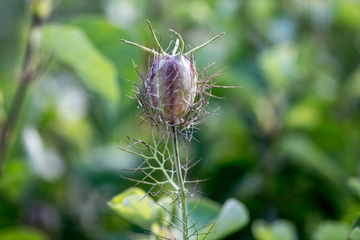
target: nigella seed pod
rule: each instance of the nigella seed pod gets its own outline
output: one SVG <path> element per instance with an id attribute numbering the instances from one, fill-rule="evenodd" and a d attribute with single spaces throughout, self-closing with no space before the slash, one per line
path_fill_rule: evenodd
<path id="1" fill-rule="evenodd" d="M 158 110 L 164 119 L 171 122 L 176 122 L 185 115 L 187 114 L 193 105 L 196 94 L 197 73 L 195 68 L 187 57 L 183 55 L 178 54 L 174 56 L 168 55 L 159 58 L 154 61 L 149 74 L 148 79 L 150 99 L 154 108 Z"/>
<path id="2" fill-rule="evenodd" d="M 208 98 L 212 96 L 211 89 L 214 85 L 213 81 L 220 73 L 220 71 L 211 76 L 207 76 L 207 69 L 201 76 L 206 75 L 204 79 L 198 80 L 199 77 L 196 68 L 194 58 L 194 52 L 204 47 L 225 33 L 219 34 L 207 42 L 193 49 L 184 54 L 184 42 L 181 36 L 173 30 L 169 30 L 177 36 L 175 46 L 171 54 L 166 53 L 162 48 L 149 21 L 147 21 L 152 34 L 159 50 L 158 52 L 135 43 L 121 39 L 119 40 L 140 48 L 150 53 L 154 56 L 149 73 L 146 78 L 138 71 L 142 79 L 141 87 L 134 83 L 136 87 L 136 98 L 143 111 L 146 116 L 144 120 L 150 119 L 150 121 L 156 125 L 179 126 L 183 126 L 185 129 L 192 128 L 203 121 L 211 112 L 207 112 L 205 108 L 208 103 Z"/>

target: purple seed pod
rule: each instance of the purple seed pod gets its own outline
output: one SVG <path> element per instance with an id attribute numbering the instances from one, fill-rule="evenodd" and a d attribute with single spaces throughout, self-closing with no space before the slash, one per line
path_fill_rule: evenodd
<path id="1" fill-rule="evenodd" d="M 163 118 L 171 122 L 175 122 L 180 118 L 187 114 L 193 105 L 196 94 L 197 74 L 195 67 L 186 56 L 178 54 L 174 56 L 168 55 L 163 56 L 154 61 L 148 76 L 148 85 L 151 102 L 154 108 L 158 109 Z"/>
<path id="2" fill-rule="evenodd" d="M 176 31 L 171 30 L 178 38 L 171 54 L 166 53 L 162 48 L 149 21 L 147 21 L 155 41 L 160 52 L 145 47 L 138 44 L 121 39 L 120 41 L 133 45 L 151 53 L 154 56 L 150 70 L 146 78 L 138 71 L 142 79 L 141 87 L 135 84 L 137 94 L 135 97 L 138 101 L 146 117 L 145 119 L 149 119 L 156 125 L 179 126 L 183 126 L 187 129 L 199 124 L 201 119 L 210 114 L 204 109 L 208 103 L 208 99 L 211 94 L 211 88 L 215 83 L 211 82 L 219 75 L 219 72 L 209 77 L 206 77 L 200 80 L 196 68 L 194 58 L 194 52 L 204 47 L 225 33 L 219 34 L 207 42 L 193 49 L 184 54 L 184 42 L 181 36 Z"/>

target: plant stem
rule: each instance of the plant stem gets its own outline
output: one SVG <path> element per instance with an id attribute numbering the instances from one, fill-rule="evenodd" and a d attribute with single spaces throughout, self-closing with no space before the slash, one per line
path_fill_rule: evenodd
<path id="1" fill-rule="evenodd" d="M 34 52 L 34 51 L 30 43 L 30 34 L 33 29 L 34 28 L 43 24 L 42 20 L 36 17 L 33 17 L 28 36 L 26 49 L 22 71 L 18 88 L 13 101 L 6 121 L 3 127 L 0 138 L 0 178 L 4 168 L 4 163 L 6 155 L 7 146 L 11 140 L 12 136 L 18 117 L 22 105 L 27 91 L 28 87 L 35 75 L 35 70 L 30 68 L 31 62 Z"/>
<path id="2" fill-rule="evenodd" d="M 183 240 L 188 240 L 188 230 L 187 213 L 185 195 L 185 190 L 184 181 L 182 173 L 178 147 L 177 132 L 176 127 L 172 126 L 173 134 L 173 146 L 175 158 L 175 168 L 177 176 L 180 194 L 179 192 L 179 198 L 181 206 L 182 215 L 183 227 L 182 226 L 183 232 Z"/>

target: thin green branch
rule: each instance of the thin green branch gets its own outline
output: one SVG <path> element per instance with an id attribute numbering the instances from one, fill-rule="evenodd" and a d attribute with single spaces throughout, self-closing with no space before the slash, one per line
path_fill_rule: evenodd
<path id="1" fill-rule="evenodd" d="M 215 40 L 219 37 L 225 34 L 224 32 L 222 33 L 221 33 L 211 39 L 205 43 L 197 47 L 196 47 L 185 54 L 188 57 L 193 53 L 198 50 L 206 46 Z"/>
<path id="2" fill-rule="evenodd" d="M 150 49 L 136 43 L 131 42 L 123 39 L 119 39 L 119 41 L 121 41 L 127 44 L 129 44 L 135 46 L 155 55 L 156 56 L 157 56 L 160 54 L 154 50 Z"/>
<path id="3" fill-rule="evenodd" d="M 177 34 L 178 39 L 180 39 L 181 44 L 179 56 L 181 59 L 184 49 L 184 45 L 185 45 L 183 40 L 180 34 L 175 31 L 171 29 L 169 29 L 169 31 L 175 34 L 176 36 Z"/>
<path id="4" fill-rule="evenodd" d="M 160 50 L 162 55 L 165 56 L 166 53 L 165 53 L 157 39 L 156 35 L 151 25 L 150 21 L 146 20 L 148 24 L 151 31 L 153 37 Z"/>
<path id="5" fill-rule="evenodd" d="M 187 240 L 189 239 L 187 214 L 186 205 L 185 193 L 186 191 L 184 185 L 180 160 L 179 154 L 178 143 L 177 135 L 177 131 L 176 127 L 172 127 L 173 135 L 173 148 L 175 159 L 175 165 L 177 176 L 178 183 L 180 190 L 179 188 L 180 191 L 178 195 L 181 206 L 182 214 L 183 227 L 183 231 L 185 232 L 183 236 L 183 240 Z"/>

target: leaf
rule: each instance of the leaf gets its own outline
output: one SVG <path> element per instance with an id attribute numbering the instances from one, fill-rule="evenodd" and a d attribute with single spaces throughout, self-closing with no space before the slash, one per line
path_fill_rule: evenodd
<path id="1" fill-rule="evenodd" d="M 120 92 L 117 83 L 117 72 L 114 64 L 110 61 L 95 48 L 93 44 L 83 32 L 80 28 L 72 26 L 49 24 L 44 27 L 41 40 L 42 46 L 53 54 L 54 58 L 58 61 L 66 64 L 73 69 L 90 89 L 98 93 L 112 101 L 114 103 L 118 101 Z"/>
<path id="2" fill-rule="evenodd" d="M 199 203 L 197 207 L 194 211 L 190 216 L 191 221 L 189 221 L 189 225 L 194 222 L 198 219 L 197 228 L 200 228 L 210 223 L 216 223 L 213 229 L 210 228 L 214 225 L 212 224 L 200 231 L 200 233 L 206 233 L 210 231 L 215 233 L 209 234 L 206 238 L 206 235 L 199 235 L 199 237 L 194 237 L 190 239 L 204 239 L 200 237 L 204 237 L 206 239 L 222 239 L 239 230 L 247 224 L 249 220 L 249 216 L 248 211 L 244 205 L 244 204 L 233 198 L 227 200 L 222 207 L 216 202 L 206 199 L 202 198 Z M 190 211 L 196 203 L 196 201 L 192 200 L 187 202 L 188 211 Z"/>
<path id="3" fill-rule="evenodd" d="M 176 204 L 171 197 L 164 197 L 166 198 L 162 198 L 157 201 L 158 206 L 157 213 L 158 216 L 168 221 L 172 221 L 172 214 L 174 214 L 175 210 L 177 205 Z M 170 224 L 160 219 L 160 223 L 163 225 L 167 226 Z"/>
<path id="4" fill-rule="evenodd" d="M 151 197 L 147 196 L 144 199 L 146 192 L 139 188 L 133 187 L 135 188 L 130 188 L 112 198 L 112 200 L 108 202 L 108 206 L 112 209 L 122 217 L 132 223 L 142 228 L 150 228 L 151 224 L 155 222 L 156 218 L 153 214 L 156 212 L 156 206 L 154 201 Z"/>
<path id="5" fill-rule="evenodd" d="M 115 64 L 119 75 L 118 77 L 122 92 L 129 95 L 132 95 L 133 85 L 123 80 L 130 79 L 137 84 L 141 80 L 134 68 L 132 60 L 136 63 L 140 65 L 141 69 L 144 70 L 139 63 L 140 50 L 137 48 L 118 41 L 120 38 L 135 42 L 139 41 L 139 38 L 135 39 L 129 31 L 125 31 L 113 25 L 103 18 L 94 16 L 82 16 L 72 20 L 68 23 L 81 28 L 98 49 Z"/>
<path id="6" fill-rule="evenodd" d="M 3 240 L 47 240 L 49 239 L 45 234 L 38 230 L 34 228 L 24 227 L 9 227 L 11 228 L 0 229 L 0 239 Z"/>
<path id="7" fill-rule="evenodd" d="M 339 164 L 331 159 L 319 148 L 315 144 L 310 138 L 305 135 L 301 134 L 289 134 L 285 135 L 281 141 L 281 146 L 283 153 L 287 154 L 294 162 L 298 164 L 307 168 L 311 169 L 329 180 L 340 187 L 345 177 L 345 172 Z"/>
<path id="8" fill-rule="evenodd" d="M 347 180 L 347 184 L 352 191 L 360 198 L 360 178 L 358 177 L 349 177 Z"/>
<path id="9" fill-rule="evenodd" d="M 192 222 L 194 222 L 198 220 L 197 228 L 202 227 L 208 224 L 216 219 L 216 218 L 219 214 L 221 210 L 221 205 L 218 203 L 209 199 L 203 198 L 201 198 L 195 210 L 191 213 L 189 223 L 190 226 Z M 189 212 L 193 209 L 196 204 L 198 199 L 191 198 L 193 199 L 187 199 L 186 203 L 188 212 Z"/>
<path id="10" fill-rule="evenodd" d="M 335 240 L 346 239 L 349 230 L 349 226 L 346 223 L 342 222 L 336 222 L 328 221 L 319 225 L 315 230 L 313 234 L 312 240 Z"/>
<path id="11" fill-rule="evenodd" d="M 225 202 L 217 219 L 219 222 L 215 226 L 213 230 L 217 232 L 213 235 L 218 239 L 221 239 L 236 232 L 244 227 L 249 221 L 249 213 L 247 209 L 243 203 L 234 198 L 230 198 Z"/>
<path id="12" fill-rule="evenodd" d="M 285 220 L 277 220 L 269 224 L 267 224 L 262 220 L 257 220 L 253 222 L 252 227 L 252 231 L 254 236 L 256 240 L 296 240 L 297 238 L 296 228 L 292 222 Z"/>
<path id="13" fill-rule="evenodd" d="M 348 237 L 349 240 L 353 240 L 358 239 L 360 240 L 360 215 L 359 213 L 357 217 L 354 221 L 350 229 L 350 231 Z"/>
<path id="14" fill-rule="evenodd" d="M 282 88 L 287 87 L 294 81 L 298 71 L 296 63 L 297 56 L 298 54 L 298 50 L 294 44 L 284 43 L 283 44 L 279 44 L 265 51 L 260 55 L 259 62 L 261 69 L 269 83 L 273 86 Z"/>
<path id="15" fill-rule="evenodd" d="M 348 240 L 360 240 L 360 227 L 355 227 L 357 228 L 352 229 L 350 233 L 349 232 Z"/>
<path id="16" fill-rule="evenodd" d="M 8 161 L 7 164 L 6 169 L 0 179 L 0 191 L 5 195 L 10 198 L 14 200 L 19 198 L 20 194 L 22 194 L 30 177 L 28 164 L 27 164 L 25 160 L 19 159 L 11 159 L 11 161 Z"/>
<path id="17" fill-rule="evenodd" d="M 360 18 L 360 2 L 355 0 L 343 0 L 339 1 L 335 2 L 340 6 L 336 6 L 337 12 L 336 21 L 342 24 L 342 25 L 355 30 L 359 30 Z"/>

